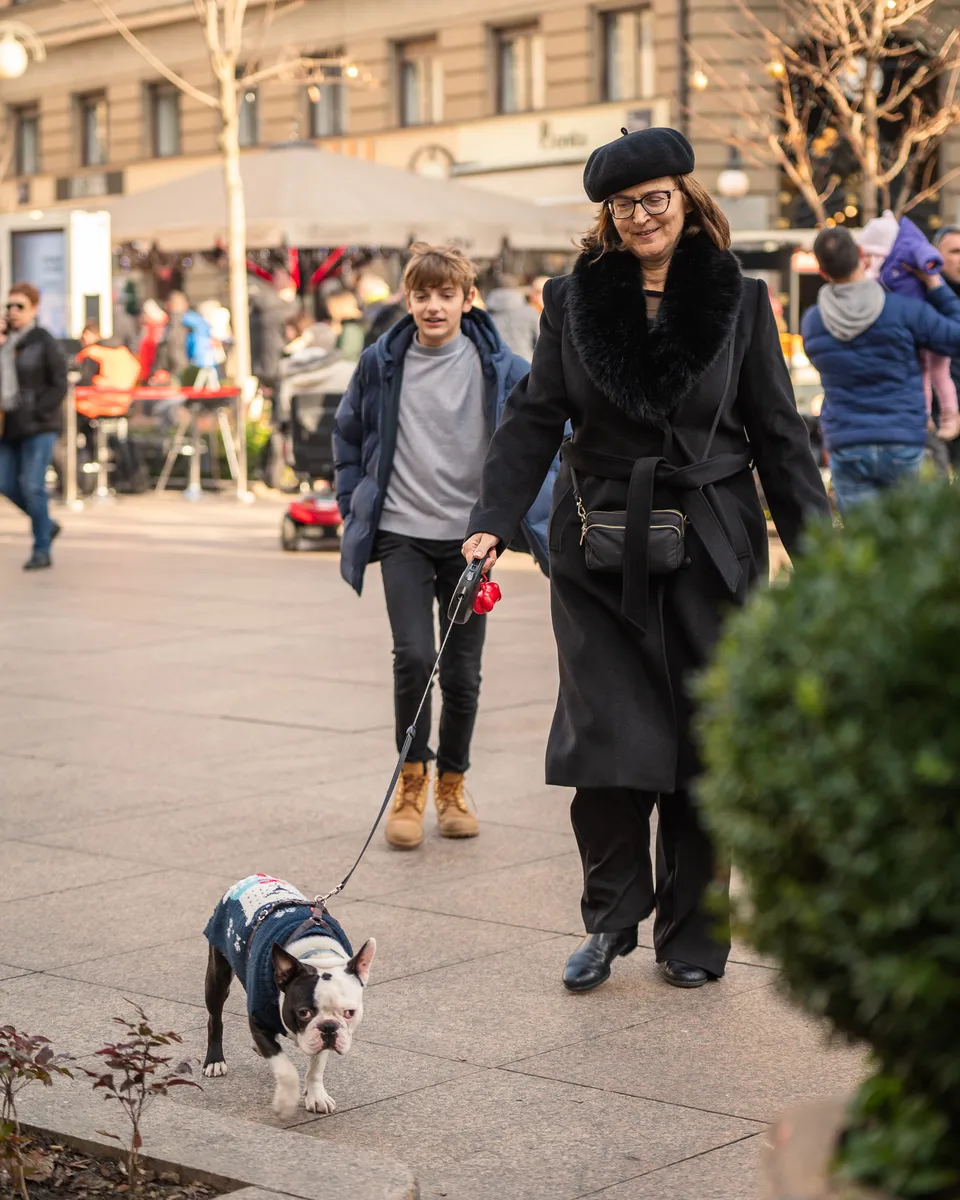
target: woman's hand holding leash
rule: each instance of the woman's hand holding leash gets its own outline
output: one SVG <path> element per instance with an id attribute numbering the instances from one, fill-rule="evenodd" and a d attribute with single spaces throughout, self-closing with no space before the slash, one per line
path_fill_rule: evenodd
<path id="1" fill-rule="evenodd" d="M 478 533 L 473 535 L 464 542 L 461 552 L 468 563 L 475 559 L 481 558 L 485 559 L 483 570 L 486 575 L 495 563 L 498 556 L 495 548 L 500 543 L 500 538 L 490 533 Z"/>

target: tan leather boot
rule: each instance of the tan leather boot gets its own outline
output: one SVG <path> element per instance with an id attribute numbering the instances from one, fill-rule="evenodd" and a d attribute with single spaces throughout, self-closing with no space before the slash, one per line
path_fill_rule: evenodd
<path id="1" fill-rule="evenodd" d="M 412 849 L 419 847 L 423 840 L 424 813 L 429 792 L 429 772 L 426 764 L 411 762 L 403 765 L 394 800 L 385 822 L 385 836 L 388 843 L 395 848 Z"/>
<path id="2" fill-rule="evenodd" d="M 462 773 L 446 772 L 436 778 L 436 804 L 438 816 L 438 826 L 442 836 L 453 838 L 475 837 L 479 832 L 478 821 L 468 807 L 464 790 L 465 777 Z"/>

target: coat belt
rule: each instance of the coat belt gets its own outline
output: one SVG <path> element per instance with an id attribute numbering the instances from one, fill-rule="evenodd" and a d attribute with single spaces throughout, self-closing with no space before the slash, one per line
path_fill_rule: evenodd
<path id="1" fill-rule="evenodd" d="M 563 457 L 574 469 L 588 475 L 629 482 L 626 514 L 623 588 L 621 614 L 642 631 L 646 630 L 649 587 L 649 533 L 655 485 L 683 494 L 678 506 L 689 521 L 730 593 L 736 595 L 742 581 L 742 569 L 721 518 L 719 500 L 713 485 L 749 469 L 753 463 L 749 452 L 719 454 L 686 466 L 675 467 L 662 457 L 645 457 L 634 460 L 583 448 L 568 440 L 562 448 Z"/>

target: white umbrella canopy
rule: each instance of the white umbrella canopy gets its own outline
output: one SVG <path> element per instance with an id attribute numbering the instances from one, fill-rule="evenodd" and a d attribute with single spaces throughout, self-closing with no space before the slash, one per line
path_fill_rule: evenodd
<path id="1" fill-rule="evenodd" d="M 455 240 L 480 257 L 497 254 L 505 238 L 515 249 L 572 250 L 572 239 L 582 230 L 582 216 L 445 180 L 429 178 L 365 160 L 327 152 L 299 143 L 245 154 L 240 161 L 246 204 L 247 243 L 252 247 L 287 246 L 374 245 L 401 249 L 412 238 L 438 242 Z M 114 241 L 151 240 L 167 251 L 199 250 L 227 236 L 227 209 L 222 169 L 216 165 L 166 184 L 102 203 L 111 213 Z"/>

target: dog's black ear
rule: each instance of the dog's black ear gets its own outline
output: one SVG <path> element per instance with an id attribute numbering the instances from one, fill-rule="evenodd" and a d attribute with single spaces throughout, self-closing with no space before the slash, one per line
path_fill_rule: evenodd
<path id="1" fill-rule="evenodd" d="M 362 986 L 366 986 L 368 979 L 371 965 L 376 949 L 375 939 L 369 938 L 349 962 L 345 969 L 347 973 L 356 974 Z"/>
<path id="2" fill-rule="evenodd" d="M 281 991 L 285 991 L 293 981 L 300 975 L 307 974 L 309 969 L 280 945 L 276 942 L 272 948 L 272 958 L 275 982 Z"/>

